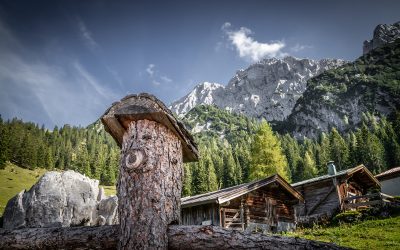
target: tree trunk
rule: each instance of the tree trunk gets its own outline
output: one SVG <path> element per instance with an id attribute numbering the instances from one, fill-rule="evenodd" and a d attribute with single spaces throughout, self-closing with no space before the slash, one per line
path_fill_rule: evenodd
<path id="1" fill-rule="evenodd" d="M 118 185 L 120 230 L 118 249 L 166 249 L 168 245 L 167 229 L 169 224 L 178 224 L 180 217 L 180 197 L 182 186 L 182 149 L 181 142 L 173 132 L 160 123 L 147 120 L 131 121 L 123 137 Z"/>
<path id="2" fill-rule="evenodd" d="M 334 249 L 348 249 L 334 244 L 314 241 L 292 237 L 274 236 L 269 236 L 262 234 L 247 234 L 240 231 L 225 229 L 213 226 L 175 226 L 169 226 L 167 232 L 169 240 L 168 249 L 217 249 L 221 250 L 228 249 Z M 0 229 L 0 249 L 105 249 L 117 249 L 119 225 L 112 226 L 88 227 L 52 228 L 30 228 L 11 231 Z"/>

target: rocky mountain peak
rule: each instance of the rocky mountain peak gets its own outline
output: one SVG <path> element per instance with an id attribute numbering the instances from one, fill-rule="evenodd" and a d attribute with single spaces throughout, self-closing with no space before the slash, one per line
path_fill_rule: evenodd
<path id="1" fill-rule="evenodd" d="M 187 95 L 178 100 L 171 104 L 169 108 L 179 116 L 186 114 L 188 112 L 194 107 L 200 104 L 207 104 L 209 105 L 214 103 L 213 97 L 215 92 L 224 89 L 223 85 L 216 83 L 204 82 L 199 84 Z"/>
<path id="2" fill-rule="evenodd" d="M 197 85 L 192 92 L 179 100 L 171 104 L 170 108 L 181 117 L 195 106 L 203 104 L 215 105 L 223 109 L 257 118 L 264 118 L 270 121 L 281 121 L 287 117 L 291 112 L 297 100 L 305 90 L 307 86 L 307 80 L 329 69 L 338 67 L 346 63 L 342 60 L 332 59 L 315 60 L 307 59 L 301 59 L 289 56 L 282 58 L 272 58 L 264 59 L 251 65 L 246 69 L 238 70 L 226 86 L 218 84 L 204 83 Z"/>
<path id="3" fill-rule="evenodd" d="M 373 39 L 364 41 L 363 48 L 363 54 L 366 54 L 372 50 L 382 46 L 388 43 L 390 43 L 400 38 L 400 21 L 393 24 L 378 24 L 373 33 Z"/>

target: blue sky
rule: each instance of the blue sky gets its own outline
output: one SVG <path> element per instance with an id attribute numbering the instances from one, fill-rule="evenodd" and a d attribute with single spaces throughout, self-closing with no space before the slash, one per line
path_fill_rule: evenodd
<path id="1" fill-rule="evenodd" d="M 338 58 L 353 60 L 362 54 L 362 41 L 371 37 L 376 24 L 400 22 L 400 1 L 198 1 L 26 1 L 0 1 L 0 113 L 5 120 L 14 116 L 50 127 L 67 124 L 86 126 L 96 120 L 111 103 L 130 93 L 148 92 L 154 94 L 167 104 L 185 95 L 197 84 L 204 81 L 226 84 L 238 69 L 245 68 L 253 62 L 265 57 L 281 57 L 287 55 L 317 59 L 324 58 Z"/>

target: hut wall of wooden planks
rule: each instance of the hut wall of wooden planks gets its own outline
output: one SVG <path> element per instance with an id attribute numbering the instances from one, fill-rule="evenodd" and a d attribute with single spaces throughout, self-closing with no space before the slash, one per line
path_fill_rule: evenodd
<path id="1" fill-rule="evenodd" d="M 294 206 L 303 200 L 300 194 L 294 190 L 291 186 L 278 175 L 275 175 L 262 180 L 192 197 L 187 197 L 182 199 L 181 223 L 185 225 L 207 225 L 211 224 L 228 228 L 250 231 L 278 232 L 285 231 L 295 228 L 296 220 L 294 210 Z"/>
<path id="2" fill-rule="evenodd" d="M 354 168 L 343 170 L 334 174 L 329 174 L 292 184 L 292 185 L 297 191 L 301 193 L 304 198 L 305 202 L 296 206 L 295 205 L 296 215 L 300 221 L 307 221 L 308 219 L 312 219 L 324 217 L 330 218 L 334 213 L 342 211 L 344 209 L 349 197 L 364 195 L 373 189 L 380 189 L 379 181 L 371 174 L 365 166 L 361 165 Z M 349 202 L 357 202 L 357 200 L 353 200 Z"/>

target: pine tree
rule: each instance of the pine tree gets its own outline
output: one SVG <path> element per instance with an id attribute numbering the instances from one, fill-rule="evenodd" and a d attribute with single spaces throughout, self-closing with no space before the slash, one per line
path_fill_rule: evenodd
<path id="1" fill-rule="evenodd" d="M 348 135 L 348 140 L 349 156 L 349 165 L 352 166 L 356 166 L 360 164 L 359 157 L 358 147 L 358 143 L 356 135 L 352 132 Z"/>
<path id="2" fill-rule="evenodd" d="M 349 151 L 347 147 L 347 145 L 345 141 L 334 127 L 331 131 L 330 138 L 330 152 L 331 160 L 333 160 L 339 171 L 340 170 L 345 169 L 347 168 Z"/>
<path id="3" fill-rule="evenodd" d="M 326 133 L 322 132 L 319 139 L 319 147 L 317 151 L 317 155 L 316 157 L 318 173 L 319 174 L 321 175 L 326 174 L 327 171 L 326 166 L 328 162 L 332 159 L 330 153 L 330 144 L 328 136 L 327 137 Z"/>
<path id="4" fill-rule="evenodd" d="M 228 148 L 224 151 L 223 160 L 224 167 L 223 170 L 223 186 L 224 188 L 233 186 L 239 184 L 237 178 L 236 180 L 236 176 L 235 171 L 237 167 L 232 154 L 232 149 Z"/>
<path id="5" fill-rule="evenodd" d="M 309 179 L 314 177 L 317 176 L 318 172 L 316 165 L 311 152 L 307 151 L 306 151 L 302 162 L 303 166 L 303 170 L 302 177 L 303 180 Z"/>
<path id="6" fill-rule="evenodd" d="M 270 126 L 266 121 L 262 121 L 259 129 L 255 135 L 251 148 L 251 153 L 250 174 L 249 179 L 254 180 L 261 179 L 277 173 L 285 179 L 289 181 L 289 176 L 287 166 L 287 161 L 285 155 L 283 154 L 280 142 L 273 132 Z"/>
<path id="7" fill-rule="evenodd" d="M 182 193 L 182 197 L 191 196 L 192 194 L 192 190 L 191 186 L 192 184 L 192 180 L 191 165 L 194 163 L 185 163 L 183 166 L 184 171 L 183 172 L 183 182 Z"/>
<path id="8" fill-rule="evenodd" d="M 213 162 L 210 156 L 210 153 L 207 153 L 205 160 L 204 158 L 204 163 L 207 176 L 207 192 L 218 190 L 218 186 L 217 177 L 215 171 Z"/>
<path id="9" fill-rule="evenodd" d="M 49 147 L 47 150 L 45 162 L 46 169 L 53 169 L 54 167 L 54 162 L 52 149 Z"/>
<path id="10" fill-rule="evenodd" d="M 371 133 L 364 123 L 361 128 L 356 132 L 357 139 L 360 143 L 358 145 L 358 155 L 360 162 L 367 166 L 367 168 L 375 174 L 379 173 L 386 169 L 384 158 L 384 148 L 382 144 L 379 140 L 375 135 Z"/>

